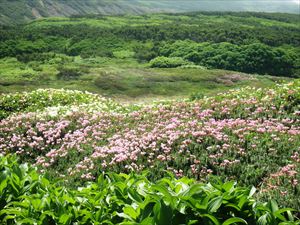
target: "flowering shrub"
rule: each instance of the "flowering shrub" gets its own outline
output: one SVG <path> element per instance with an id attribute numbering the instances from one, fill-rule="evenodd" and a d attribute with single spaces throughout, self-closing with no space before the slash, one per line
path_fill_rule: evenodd
<path id="1" fill-rule="evenodd" d="M 14 113 L 23 112 L 33 112 L 43 110 L 48 107 L 58 107 L 67 106 L 68 109 L 71 104 L 75 107 L 82 104 L 101 104 L 101 108 L 114 107 L 118 107 L 117 104 L 108 99 L 103 98 L 98 95 L 86 92 L 84 93 L 79 91 L 69 90 L 47 89 L 39 89 L 35 91 L 11 94 L 4 94 L 0 95 L 0 120 L 5 118 Z M 84 106 L 80 107 L 84 109 Z"/>
<path id="2" fill-rule="evenodd" d="M 177 179 L 168 176 L 154 183 L 149 181 L 145 175 L 123 174 L 108 173 L 100 175 L 96 182 L 91 183 L 87 186 L 76 189 L 65 188 L 57 183 L 53 184 L 44 176 L 37 173 L 35 169 L 25 164 L 19 165 L 14 157 L 1 157 L 0 162 L 0 175 L 1 179 L 0 186 L 0 219 L 3 224 L 60 224 L 64 225 L 75 224 L 95 224 L 110 225 L 114 224 L 147 225 L 169 225 L 190 224 L 223 225 L 237 224 L 262 225 L 271 225 L 300 224 L 299 220 L 292 215 L 294 209 L 280 208 L 274 200 L 264 203 L 257 203 L 253 197 L 256 188 L 249 189 L 237 187 L 235 182 L 229 182 L 223 183 L 218 180 L 212 180 L 206 184 L 199 183 L 192 179 L 185 178 Z"/>
<path id="3" fill-rule="evenodd" d="M 153 181 L 164 176 L 165 171 L 170 171 L 178 177 L 187 176 L 204 181 L 211 175 L 216 175 L 224 179 L 235 179 L 242 185 L 253 185 L 259 188 L 261 197 L 280 196 L 285 201 L 280 201 L 280 205 L 291 206 L 300 209 L 300 191 L 298 182 L 300 178 L 299 161 L 295 160 L 300 149 L 300 81 L 296 81 L 278 86 L 268 90 L 247 88 L 233 91 L 210 98 L 206 98 L 193 102 L 171 102 L 161 103 L 129 110 L 121 106 L 116 107 L 112 102 L 105 110 L 100 110 L 101 106 L 95 108 L 95 103 L 86 105 L 78 110 L 72 110 L 64 109 L 55 114 L 47 108 L 42 112 L 34 112 L 18 114 L 4 119 L 0 122 L 0 154 L 15 153 L 24 161 L 32 162 L 42 171 L 48 171 L 51 176 L 60 177 L 71 183 L 87 180 L 93 180 L 104 171 L 124 172 L 139 171 L 150 169 L 150 176 Z M 292 172 L 283 172 L 287 170 Z"/>

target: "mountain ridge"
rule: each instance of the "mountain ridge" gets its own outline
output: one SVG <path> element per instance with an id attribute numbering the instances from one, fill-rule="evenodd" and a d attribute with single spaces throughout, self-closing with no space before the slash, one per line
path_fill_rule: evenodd
<path id="1" fill-rule="evenodd" d="M 158 12 L 186 12 L 199 10 L 208 11 L 253 11 L 276 12 L 299 13 L 299 4 L 291 0 L 289 1 L 253 1 L 243 0 L 235 1 L 231 0 L 227 1 L 223 0 L 209 1 L 201 1 L 191 0 L 187 1 L 175 0 L 166 0 L 162 1 L 154 0 L 85 0 L 87 1 L 79 0 L 0 0 L 0 24 L 15 24 L 27 22 L 38 18 L 49 17 L 68 17 L 74 15 L 101 14 L 106 15 L 129 14 L 140 14 Z"/>

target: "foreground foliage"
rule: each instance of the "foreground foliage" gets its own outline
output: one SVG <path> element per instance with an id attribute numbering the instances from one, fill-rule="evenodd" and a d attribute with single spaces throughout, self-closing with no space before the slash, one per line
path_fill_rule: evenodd
<path id="1" fill-rule="evenodd" d="M 38 174 L 34 168 L 25 164 L 19 165 L 15 157 L 9 156 L 0 158 L 0 175 L 1 179 L 0 186 L 0 220 L 6 224 L 120 224 L 127 225 L 142 224 L 146 225 L 155 224 L 159 225 L 192 224 L 221 225 L 239 224 L 278 225 L 300 224 L 292 214 L 295 210 L 287 208 L 279 208 L 273 199 L 266 203 L 257 203 L 253 197 L 256 188 L 249 189 L 237 187 L 234 181 L 223 183 L 218 180 L 213 180 L 206 185 L 187 178 L 175 179 L 171 177 L 166 177 L 154 183 L 150 182 L 145 176 L 130 174 L 132 175 L 110 173 L 100 175 L 96 181 L 85 187 L 74 189 L 69 189 L 52 183 L 43 175 Z"/>

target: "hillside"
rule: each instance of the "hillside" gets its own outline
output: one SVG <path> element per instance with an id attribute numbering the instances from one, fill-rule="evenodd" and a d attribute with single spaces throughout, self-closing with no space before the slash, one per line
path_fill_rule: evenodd
<path id="1" fill-rule="evenodd" d="M 0 162 L 1 192 L 0 219 L 8 224 L 16 224 L 31 221 L 41 224 L 81 224 L 121 224 L 170 225 L 191 224 L 224 225 L 228 224 L 269 225 L 299 224 L 299 220 L 295 217 L 300 208 L 299 184 L 300 174 L 299 166 L 300 128 L 299 120 L 300 80 L 293 81 L 266 89 L 242 88 L 194 101 L 183 100 L 168 102 L 157 102 L 150 105 L 122 105 L 98 95 L 85 92 L 48 89 L 0 96 L 0 107 L 2 111 L 0 122 Z M 18 164 L 12 154 L 16 154 L 20 162 L 29 164 Z"/>
<path id="2" fill-rule="evenodd" d="M 300 225 L 300 24 L 297 1 L 228 0 L 162 0 L 0 0 L 0 224 L 13 225 L 176 225 Z M 258 11 L 276 11 L 271 13 Z"/>
<path id="3" fill-rule="evenodd" d="M 197 12 L 180 14 L 156 14 L 135 16 L 131 15 L 121 16 L 96 16 L 69 18 L 45 18 L 15 27 L 0 28 L 0 92 L 27 91 L 45 87 L 58 88 L 65 88 L 92 92 L 128 101 L 143 100 L 150 98 L 173 98 L 188 97 L 192 94 L 214 94 L 231 88 L 249 85 L 257 87 L 266 87 L 277 81 L 300 76 L 300 47 L 300 24 L 297 15 L 289 14 L 265 13 L 247 13 Z"/>
<path id="4" fill-rule="evenodd" d="M 43 17 L 63 16 L 97 14 L 107 15 L 126 14 L 139 14 L 153 12 L 180 12 L 200 10 L 205 11 L 253 11 L 278 12 L 299 13 L 299 5 L 294 1 L 248 1 L 244 0 L 236 1 L 201 1 L 191 0 L 187 1 L 171 0 L 164 1 L 152 0 L 148 1 L 138 0 L 88 0 L 86 1 L 78 0 L 10 0 L 0 0 L 0 24 L 10 24 L 23 23 L 35 19 Z"/>

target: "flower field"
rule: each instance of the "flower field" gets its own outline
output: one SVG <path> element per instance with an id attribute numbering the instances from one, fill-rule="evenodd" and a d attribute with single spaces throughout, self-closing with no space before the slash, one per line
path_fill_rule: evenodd
<path id="1" fill-rule="evenodd" d="M 4 95 L 0 97 L 1 116 L 0 127 L 0 155 L 15 153 L 22 162 L 28 162 L 37 167 L 40 173 L 47 173 L 50 179 L 58 179 L 71 188 L 84 184 L 88 181 L 96 182 L 101 187 L 99 180 L 106 172 L 143 174 L 147 170 L 146 188 L 151 186 L 149 182 L 162 182 L 167 173 L 173 174 L 177 179 L 165 180 L 166 188 L 157 190 L 167 196 L 168 191 L 183 194 L 185 185 L 192 185 L 197 181 L 208 183 L 212 174 L 225 182 L 225 187 L 233 187 L 232 179 L 246 192 L 248 187 L 255 186 L 257 191 L 254 197 L 257 202 L 275 199 L 280 207 L 291 207 L 300 211 L 300 79 L 290 83 L 278 85 L 271 89 L 242 88 L 212 97 L 191 101 L 175 101 L 154 103 L 149 106 L 141 105 L 125 106 L 93 94 L 79 92 L 58 90 L 40 90 L 30 93 Z M 204 213 L 208 215 L 206 219 L 195 223 L 185 221 L 177 224 L 235 224 L 242 223 L 255 224 L 254 219 L 267 214 L 256 215 L 252 218 L 250 213 L 236 216 L 246 221 L 232 220 L 226 223 L 227 216 L 213 214 L 218 210 Z M 130 215 L 135 223 L 122 223 L 125 224 L 167 224 L 159 221 L 156 213 L 154 219 L 141 223 L 145 218 L 139 216 L 137 206 L 133 209 L 128 206 L 115 203 L 122 209 L 126 208 L 127 212 L 136 211 L 137 215 Z M 217 196 L 227 196 L 204 185 L 198 188 L 214 193 L 213 199 L 220 202 L 219 208 L 223 202 Z M 173 210 L 177 207 L 165 199 L 157 208 L 170 207 L 174 219 L 177 214 Z M 202 206 L 189 203 L 190 210 L 186 208 L 180 212 L 184 214 Z M 261 220 L 258 224 L 279 224 L 277 220 L 272 220 L 266 215 L 265 223 Z M 127 181 L 131 179 L 125 175 L 121 180 L 137 185 L 141 181 Z M 86 196 L 88 191 L 86 189 L 75 195 Z M 246 205 L 255 211 L 252 200 Z M 239 191 L 234 191 L 229 193 L 237 197 Z M 298 224 L 295 222 L 285 222 L 283 224 Z M 128 218 L 126 213 L 118 216 Z M 92 185 L 89 190 L 96 191 Z M 196 179 L 188 181 L 186 177 Z M 272 200 L 269 204 L 275 204 Z"/>

